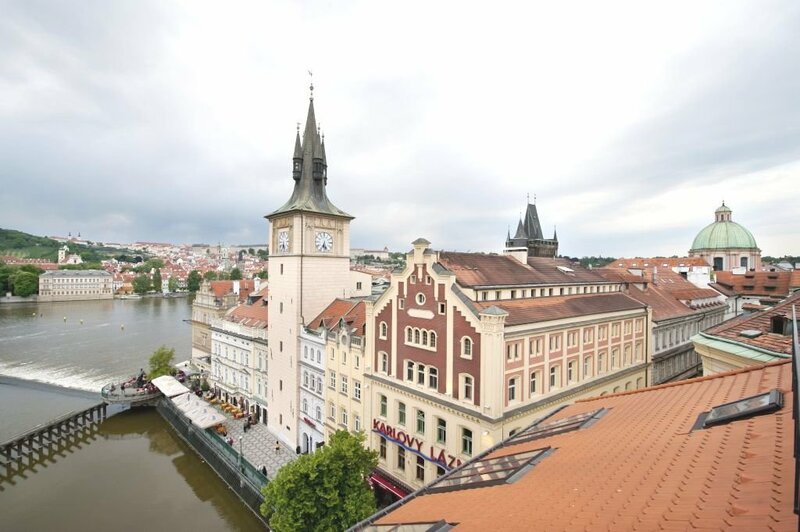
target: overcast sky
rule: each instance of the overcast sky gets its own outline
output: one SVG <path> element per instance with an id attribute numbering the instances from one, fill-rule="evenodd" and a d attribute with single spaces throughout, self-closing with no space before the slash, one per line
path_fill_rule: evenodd
<path id="1" fill-rule="evenodd" d="M 326 136 L 330 199 L 353 216 L 351 246 L 408 250 L 413 239 L 424 236 L 438 249 L 500 251 L 509 225 L 513 232 L 528 195 L 534 195 L 546 235 L 556 226 L 563 255 L 683 255 L 724 198 L 736 220 L 752 231 L 764 254 L 800 253 L 800 2 L 586 2 L 322 2 L 10 1 L 0 0 L 0 226 L 45 235 L 77 234 L 91 240 L 250 243 L 266 242 L 266 215 L 287 200 L 292 189 L 290 166 L 296 123 L 305 121 L 310 69 L 314 75 L 316 115 Z"/>

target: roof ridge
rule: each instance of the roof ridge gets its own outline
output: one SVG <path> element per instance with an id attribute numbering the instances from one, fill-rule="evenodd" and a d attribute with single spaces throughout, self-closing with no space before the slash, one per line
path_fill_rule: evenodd
<path id="1" fill-rule="evenodd" d="M 733 375 L 741 374 L 784 364 L 791 363 L 792 359 L 785 359 L 783 360 L 775 361 L 764 364 L 754 365 L 725 372 L 689 379 L 633 390 L 624 391 L 612 394 L 581 399 L 576 400 L 575 403 L 584 403 L 616 397 L 631 395 L 661 389 L 663 389 L 712 380 Z"/>

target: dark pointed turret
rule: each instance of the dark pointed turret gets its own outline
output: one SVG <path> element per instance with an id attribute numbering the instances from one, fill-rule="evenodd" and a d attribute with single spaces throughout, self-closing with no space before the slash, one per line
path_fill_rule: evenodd
<path id="1" fill-rule="evenodd" d="M 295 182 L 291 198 L 281 208 L 266 216 L 270 218 L 278 214 L 296 211 L 301 211 L 325 214 L 353 219 L 350 215 L 334 206 L 328 198 L 326 190 L 327 178 L 327 163 L 323 140 L 319 133 L 316 122 L 312 84 L 307 117 L 301 142 L 299 127 L 295 142 L 292 167 L 292 176 Z"/>
<path id="2" fill-rule="evenodd" d="M 298 122 L 296 137 L 293 159 L 293 178 L 295 181 L 299 181 L 301 177 L 302 172 L 303 158 L 302 147 L 300 137 L 299 126 Z"/>
<path id="3" fill-rule="evenodd" d="M 556 257 L 558 250 L 558 242 L 554 226 L 554 235 L 552 239 L 547 239 L 544 237 L 539 218 L 536 203 L 530 204 L 529 199 L 524 217 L 521 217 L 518 223 L 516 232 L 513 238 L 509 236 L 506 241 L 506 248 L 528 248 L 528 256 L 545 257 Z"/>

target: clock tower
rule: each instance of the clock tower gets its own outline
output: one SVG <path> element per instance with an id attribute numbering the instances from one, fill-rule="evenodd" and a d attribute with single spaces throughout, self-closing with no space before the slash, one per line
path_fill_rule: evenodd
<path id="1" fill-rule="evenodd" d="M 269 314 L 268 318 L 269 356 L 267 364 L 268 382 L 268 427 L 287 444 L 294 447 L 298 444 L 299 376 L 298 362 L 299 352 L 299 336 L 302 326 L 317 315 L 335 298 L 349 296 L 350 262 L 349 224 L 353 217 L 334 206 L 327 196 L 327 162 L 323 137 L 316 126 L 312 85 L 307 118 L 302 140 L 298 126 L 292 162 L 292 175 L 294 187 L 291 197 L 283 206 L 266 216 L 269 221 Z"/>

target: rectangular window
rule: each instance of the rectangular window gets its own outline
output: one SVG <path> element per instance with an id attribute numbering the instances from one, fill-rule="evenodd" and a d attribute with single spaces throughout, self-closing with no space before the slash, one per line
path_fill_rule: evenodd
<path id="1" fill-rule="evenodd" d="M 416 425 L 416 431 L 421 434 L 425 434 L 425 413 L 421 410 L 417 410 Z"/>
<path id="2" fill-rule="evenodd" d="M 462 453 L 466 455 L 471 456 L 473 451 L 473 435 L 471 430 L 466 428 L 462 428 Z"/>
<path id="3" fill-rule="evenodd" d="M 405 448 L 398 446 L 397 449 L 398 450 L 397 455 L 397 468 L 401 470 L 405 470 Z"/>
<path id="4" fill-rule="evenodd" d="M 540 356 L 542 353 L 542 338 L 535 338 L 530 340 L 530 353 L 535 356 Z"/>
<path id="5" fill-rule="evenodd" d="M 344 375 L 342 375 L 341 380 L 341 393 L 345 394 L 346 396 L 348 393 L 348 377 Z"/>
<path id="6" fill-rule="evenodd" d="M 379 453 L 380 459 L 385 460 L 386 460 L 387 454 L 387 440 L 383 437 L 381 436 L 379 440 Z"/>
<path id="7" fill-rule="evenodd" d="M 420 456 L 416 456 L 416 479 L 424 483 L 425 477 L 425 460 Z"/>
<path id="8" fill-rule="evenodd" d="M 536 371 L 534 371 L 530 373 L 530 395 L 532 396 L 538 393 L 538 376 Z"/>
<path id="9" fill-rule="evenodd" d="M 342 408 L 341 415 L 341 423 L 346 427 L 348 427 L 348 414 L 346 410 Z"/>
<path id="10" fill-rule="evenodd" d="M 620 333 L 620 324 L 618 323 L 613 323 L 612 325 L 612 329 L 611 333 L 613 338 L 619 337 Z"/>
<path id="11" fill-rule="evenodd" d="M 574 381 L 575 373 L 575 363 L 574 361 L 570 361 L 567 365 L 567 377 L 568 383 L 572 383 Z"/>
<path id="12" fill-rule="evenodd" d="M 446 444 L 447 425 L 446 420 L 441 418 L 437 418 L 437 442 L 442 444 Z"/>
<path id="13" fill-rule="evenodd" d="M 329 417 L 330 419 L 335 421 L 336 417 L 336 408 L 334 404 L 333 403 L 329 403 Z"/>
<path id="14" fill-rule="evenodd" d="M 336 373 L 333 371 L 329 371 L 329 386 L 330 388 L 335 390 L 336 386 Z"/>
<path id="15" fill-rule="evenodd" d="M 382 352 L 380 356 L 381 356 L 381 370 L 384 374 L 388 373 L 388 354 L 384 352 Z"/>
<path id="16" fill-rule="evenodd" d="M 353 385 L 354 383 L 353 394 L 354 399 L 360 400 L 361 398 L 361 385 L 360 381 L 354 380 Z"/>
<path id="17" fill-rule="evenodd" d="M 414 362 L 409 360 L 407 361 L 406 362 L 406 380 L 411 381 L 415 380 L 414 379 Z"/>
<path id="18" fill-rule="evenodd" d="M 572 331 L 570 331 L 567 336 L 567 341 L 568 347 L 574 347 L 577 343 L 577 336 L 576 332 Z"/>
<path id="19" fill-rule="evenodd" d="M 400 298 L 396 301 L 398 301 L 398 307 L 400 310 L 404 309 L 404 299 Z"/>
<path id="20" fill-rule="evenodd" d="M 360 416 L 356 414 L 354 417 L 354 430 L 356 431 L 360 431 L 361 429 L 361 420 Z"/>
<path id="21" fill-rule="evenodd" d="M 550 369 L 550 377 L 549 384 L 551 389 L 556 388 L 558 385 L 558 367 L 553 365 Z"/>
<path id="22" fill-rule="evenodd" d="M 417 384 L 422 385 L 426 384 L 425 383 L 425 366 L 421 364 L 420 363 L 417 367 Z"/>
<path id="23" fill-rule="evenodd" d="M 584 360 L 583 372 L 584 378 L 592 376 L 591 375 L 591 358 L 589 357 L 585 357 Z"/>
<path id="24" fill-rule="evenodd" d="M 401 402 L 398 402 L 398 424 L 405 426 L 406 424 L 406 407 L 405 403 Z"/>
<path id="25" fill-rule="evenodd" d="M 513 378 L 509 380 L 508 389 L 508 402 L 512 402 L 516 400 L 517 378 Z"/>
<path id="26" fill-rule="evenodd" d="M 439 314 L 443 314 L 442 315 L 446 313 L 446 304 L 444 303 L 439 303 L 438 306 L 438 310 Z"/>
<path id="27" fill-rule="evenodd" d="M 382 395 L 380 395 L 380 414 L 383 418 L 387 416 L 388 406 L 388 401 L 386 396 Z"/>

